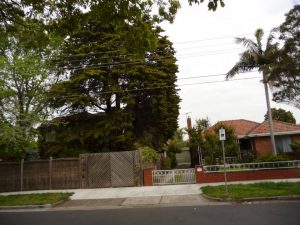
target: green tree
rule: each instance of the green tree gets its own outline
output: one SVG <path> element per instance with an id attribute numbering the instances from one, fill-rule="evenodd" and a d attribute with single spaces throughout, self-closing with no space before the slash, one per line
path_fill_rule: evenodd
<path id="1" fill-rule="evenodd" d="M 273 99 L 278 102 L 282 102 L 296 106 L 298 108 L 300 108 L 300 89 L 299 85 L 300 79 L 300 19 L 300 5 L 298 4 L 286 14 L 286 18 L 284 23 L 280 25 L 278 31 L 280 42 L 284 42 L 282 48 L 276 64 L 273 64 L 271 70 L 272 84 L 275 92 L 273 96 Z"/>
<path id="2" fill-rule="evenodd" d="M 115 120 L 106 120 L 104 131 L 111 130 L 111 137 L 119 139 L 121 143 L 133 144 L 133 138 L 144 146 L 148 146 L 158 149 L 172 136 L 177 127 L 178 105 L 179 99 L 175 85 L 177 68 L 174 50 L 170 41 L 165 37 L 159 35 L 161 29 L 157 28 L 152 32 L 156 34 L 157 49 L 147 52 L 142 59 L 131 53 L 127 49 L 126 41 L 122 39 L 122 32 L 127 32 L 132 25 L 123 22 L 123 30 L 108 23 L 104 24 L 95 17 L 93 11 L 81 20 L 83 29 L 78 30 L 66 40 L 58 65 L 62 72 L 67 75 L 67 79 L 57 84 L 52 86 L 49 96 L 52 107 L 62 111 L 67 115 L 78 114 L 84 112 L 105 112 L 106 118 L 115 118 Z M 111 150 L 118 150 L 111 145 L 106 147 Z M 104 136 L 98 133 L 95 138 Z M 99 133 L 104 129 L 98 129 Z"/>
<path id="3" fill-rule="evenodd" d="M 196 165 L 197 164 L 201 164 L 201 161 L 203 157 L 204 159 L 203 150 L 204 136 L 203 136 L 205 131 L 210 127 L 210 123 L 208 118 L 204 118 L 202 119 L 198 119 L 196 120 L 196 124 L 195 126 L 191 128 L 186 130 L 188 134 L 189 138 L 189 139 L 188 143 L 190 148 L 191 154 L 192 166 Z"/>
<path id="4" fill-rule="evenodd" d="M 280 108 L 279 109 L 273 108 L 271 109 L 272 113 L 272 118 L 276 120 L 285 122 L 290 123 L 296 124 L 296 120 L 291 112 Z M 266 121 L 267 119 L 268 121 L 268 113 L 266 113 L 264 117 Z"/>
<path id="5" fill-rule="evenodd" d="M 205 162 L 209 164 L 213 164 L 217 163 L 217 159 L 221 160 L 222 158 L 222 153 L 221 142 L 219 139 L 219 130 L 222 126 L 225 130 L 226 134 L 225 147 L 225 151 L 226 157 L 237 157 L 239 154 L 239 147 L 237 143 L 237 136 L 236 136 L 234 128 L 231 127 L 221 123 L 216 124 L 213 128 L 208 130 L 204 132 L 203 139 L 203 152 L 205 160 Z"/>
<path id="6" fill-rule="evenodd" d="M 273 78 L 270 74 L 270 69 L 273 65 L 277 63 L 277 59 L 280 51 L 277 44 L 273 44 L 274 35 L 273 37 L 273 30 L 270 34 L 267 39 L 266 46 L 264 50 L 263 47 L 262 40 L 264 33 L 262 29 L 257 29 L 254 35 L 255 37 L 255 41 L 245 38 L 236 38 L 236 43 L 242 44 L 246 47 L 246 51 L 240 54 L 240 59 L 232 68 L 227 74 L 226 78 L 228 79 L 233 77 L 237 74 L 244 72 L 250 71 L 257 68 L 259 72 L 262 72 L 264 86 L 269 119 L 269 123 L 271 138 L 273 154 L 276 155 L 276 149 L 275 140 L 273 132 L 272 116 L 270 107 L 270 103 L 268 89 L 268 83 L 272 82 Z"/>
<path id="7" fill-rule="evenodd" d="M 51 39 L 48 44 L 42 47 L 33 36 L 31 32 L 21 25 L 16 32 L 10 33 L 1 33 L 2 42 L 0 48 L 0 110 L 1 132 L 10 134 L 2 136 L 2 150 L 6 151 L 6 158 L 10 159 L 10 152 L 12 158 L 22 157 L 26 152 L 30 151 L 34 148 L 36 135 L 35 126 L 42 121 L 47 115 L 47 101 L 44 93 L 52 81 L 50 69 L 48 64 L 48 60 L 55 51 L 58 41 L 56 38 Z M 45 40 L 49 39 L 45 36 Z M 21 154 L 14 154 L 18 152 Z M 31 23 L 32 21 L 27 22 Z"/>
<path id="8" fill-rule="evenodd" d="M 170 158 L 171 167 L 173 168 L 177 166 L 176 155 L 177 153 L 181 153 L 182 149 L 183 148 L 188 146 L 188 144 L 187 142 L 183 140 L 184 130 L 182 129 L 177 129 L 174 133 L 173 137 L 168 142 L 166 146 L 166 149 L 167 157 Z"/>

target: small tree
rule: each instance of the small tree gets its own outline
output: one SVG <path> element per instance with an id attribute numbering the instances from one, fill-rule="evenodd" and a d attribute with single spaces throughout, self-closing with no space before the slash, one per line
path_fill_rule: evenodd
<path id="1" fill-rule="evenodd" d="M 210 124 L 209 119 L 207 118 L 202 118 L 204 119 L 200 119 L 196 120 L 196 125 L 192 128 L 186 130 L 189 136 L 189 142 L 188 144 L 190 148 L 191 153 L 191 157 L 192 165 L 193 166 L 202 162 L 198 162 L 201 161 L 203 157 L 202 151 L 203 145 L 203 133 L 209 128 Z"/>
<path id="2" fill-rule="evenodd" d="M 178 153 L 180 153 L 182 148 L 188 145 L 183 139 L 184 131 L 183 129 L 177 129 L 174 134 L 173 138 L 172 139 L 168 141 L 166 148 L 167 156 L 167 161 L 170 160 L 170 167 L 173 168 L 177 166 L 176 155 Z"/>
<path id="3" fill-rule="evenodd" d="M 222 157 L 221 141 L 219 139 L 218 133 L 220 128 L 222 127 L 224 128 L 226 133 L 225 150 L 226 157 L 233 157 L 238 156 L 239 152 L 239 147 L 236 140 L 237 140 L 237 136 L 235 135 L 235 131 L 233 127 L 220 123 L 219 123 L 211 129 L 204 132 L 203 139 L 203 153 L 206 160 L 206 163 L 210 164 L 214 164 L 217 163 L 217 158 L 221 159 Z"/>

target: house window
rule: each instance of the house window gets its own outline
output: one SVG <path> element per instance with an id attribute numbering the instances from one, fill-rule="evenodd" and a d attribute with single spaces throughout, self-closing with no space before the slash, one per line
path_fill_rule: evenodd
<path id="1" fill-rule="evenodd" d="M 275 139 L 277 151 L 282 152 L 280 153 L 285 153 L 292 152 L 291 146 L 289 146 L 293 143 L 292 142 L 291 136 L 276 136 Z"/>

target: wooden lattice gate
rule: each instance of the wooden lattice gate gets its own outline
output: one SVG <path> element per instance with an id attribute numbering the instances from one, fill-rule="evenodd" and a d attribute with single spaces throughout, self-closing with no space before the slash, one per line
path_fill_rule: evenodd
<path id="1" fill-rule="evenodd" d="M 81 188 L 95 188 L 116 187 L 135 186 L 139 183 L 140 173 L 140 160 L 138 151 L 125 151 L 121 152 L 102 153 L 88 154 L 84 154 L 80 155 L 81 167 Z"/>

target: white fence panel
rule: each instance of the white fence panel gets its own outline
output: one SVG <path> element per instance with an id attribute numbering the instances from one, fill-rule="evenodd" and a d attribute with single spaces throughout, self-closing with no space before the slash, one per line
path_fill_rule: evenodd
<path id="1" fill-rule="evenodd" d="M 196 182 L 195 177 L 195 169 L 176 169 L 174 170 L 153 170 L 152 173 L 153 185 L 158 185 L 177 184 L 181 184 L 194 183 Z"/>

